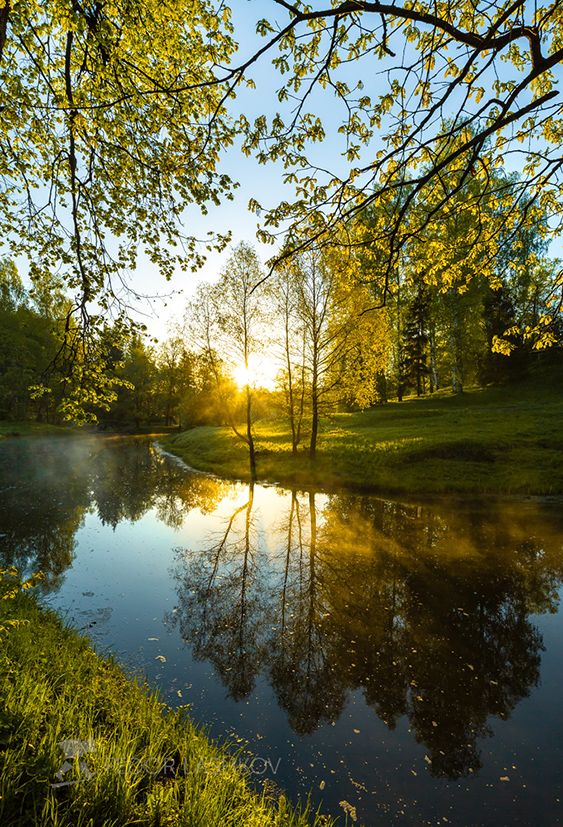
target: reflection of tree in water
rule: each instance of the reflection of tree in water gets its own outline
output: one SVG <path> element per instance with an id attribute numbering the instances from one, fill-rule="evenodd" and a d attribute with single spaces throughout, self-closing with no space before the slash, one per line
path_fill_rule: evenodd
<path id="1" fill-rule="evenodd" d="M 506 718 L 538 682 L 542 647 L 541 635 L 529 620 L 529 614 L 557 610 L 557 588 L 563 576 L 561 546 L 562 526 L 553 526 L 536 510 L 505 506 L 486 511 L 438 510 L 351 496 L 332 496 L 318 514 L 313 494 L 306 497 L 292 493 L 284 516 L 276 522 L 276 556 L 260 558 L 258 533 L 250 531 L 252 498 L 233 515 L 222 536 L 207 551 L 185 553 L 178 568 L 179 602 L 174 620 L 199 659 L 207 658 L 215 665 L 233 698 L 246 697 L 260 669 L 267 676 L 296 733 L 306 734 L 341 714 L 348 691 L 363 689 L 366 702 L 391 729 L 406 714 L 418 740 L 428 749 L 433 775 L 454 778 L 480 771 L 478 739 L 491 734 L 490 717 Z M 235 533 L 232 525 L 244 515 L 244 525 Z"/>
<path id="2" fill-rule="evenodd" d="M 346 500 L 332 501 L 324 528 L 325 547 L 335 549 L 331 617 L 341 647 L 336 655 L 354 688 L 364 687 L 366 701 L 391 728 L 403 712 L 407 714 L 418 739 L 429 749 L 432 774 L 454 778 L 478 771 L 481 765 L 476 740 L 493 732 L 487 724 L 489 716 L 508 717 L 517 703 L 539 682 L 541 636 L 527 618 L 531 612 L 555 609 L 555 584 L 562 579 L 560 541 L 553 543 L 550 553 L 540 541 L 529 540 L 537 527 L 550 544 L 549 530 L 538 519 L 537 526 L 499 510 L 495 514 L 451 512 L 444 516 L 432 510 L 392 504 Z M 354 668 L 348 650 L 348 641 L 356 640 L 353 650 Z"/>
<path id="3" fill-rule="evenodd" d="M 157 518 L 174 528 L 179 526 L 190 509 L 198 507 L 203 513 L 216 507 L 224 492 L 224 485 L 201 475 L 188 475 L 173 462 L 165 460 L 153 449 L 148 439 L 98 438 L 38 439 L 6 441 L 0 448 L 0 566 L 14 565 L 24 573 L 41 570 L 47 575 L 41 590 L 52 590 L 59 587 L 65 572 L 74 559 L 75 536 L 87 513 L 95 511 L 103 524 L 115 527 L 123 520 L 137 521 L 152 507 L 156 510 Z"/>
<path id="4" fill-rule="evenodd" d="M 179 602 L 175 613 L 169 614 L 167 620 L 171 626 L 178 624 L 182 638 L 190 643 L 195 660 L 209 660 L 217 670 L 234 701 L 247 698 L 253 689 L 264 654 L 264 627 L 267 622 L 268 609 L 259 572 L 263 576 L 268 561 L 258 550 L 258 534 L 252 515 L 254 487 L 250 484 L 247 502 L 234 509 L 225 526 L 205 551 L 175 550 L 181 560 L 182 572 L 177 574 Z"/>
<path id="5" fill-rule="evenodd" d="M 322 721 L 333 721 L 340 715 L 345 703 L 345 687 L 338 671 L 326 656 L 331 642 L 327 640 L 322 602 L 322 565 L 318 559 L 315 495 L 311 493 L 305 511 L 308 517 L 308 526 L 302 518 L 303 505 L 293 491 L 289 510 L 282 529 L 287 541 L 278 561 L 282 575 L 271 595 L 273 608 L 279 620 L 278 626 L 268 640 L 267 663 L 271 682 L 281 707 L 286 711 L 292 728 L 300 735 L 312 733 Z"/>
<path id="6" fill-rule="evenodd" d="M 430 756 L 432 774 L 454 778 L 479 771 L 478 739 L 492 733 L 491 718 L 506 718 L 538 682 L 542 640 L 529 615 L 556 610 L 563 569 L 561 547 L 563 528 L 553 513 L 523 504 L 474 511 L 411 506 L 356 496 L 329 497 L 320 510 L 313 495 L 287 495 L 287 510 L 272 529 L 274 552 L 269 555 L 253 518 L 254 490 L 251 486 L 246 500 L 237 506 L 206 551 L 182 552 L 177 570 L 179 601 L 176 614 L 169 616 L 193 647 L 195 658 L 211 660 L 234 699 L 248 698 L 261 671 L 270 682 L 295 731 L 303 735 L 338 717 L 350 691 L 361 689 L 369 706 L 391 728 L 405 715 Z M 0 566 L 15 565 L 25 573 L 43 568 L 49 587 L 56 588 L 73 558 L 76 532 L 93 510 L 107 526 L 140 519 L 150 508 L 169 526 L 179 528 L 189 510 L 213 511 L 230 486 L 201 475 L 190 475 L 155 452 L 147 440 L 88 439 L 7 443 L 0 448 Z"/>
<path id="7" fill-rule="evenodd" d="M 204 513 L 214 509 L 224 493 L 225 485 L 204 475 L 189 475 L 174 461 L 164 459 L 146 439 L 127 440 L 117 438 L 112 441 L 99 441 L 91 457 L 92 502 L 102 523 L 115 527 L 124 520 L 135 522 L 143 517 L 148 510 L 155 509 L 158 519 L 173 528 L 180 528 L 188 511 L 197 507 Z"/>
<path id="8" fill-rule="evenodd" d="M 14 565 L 27 575 L 34 571 L 43 570 L 48 578 L 42 584 L 42 590 L 57 588 L 74 558 L 75 534 L 83 523 L 89 502 L 87 482 L 81 469 L 84 453 L 78 452 L 71 455 L 59 450 L 59 446 L 53 442 L 14 440 L 0 446 L 0 562 L 2 566 Z"/>

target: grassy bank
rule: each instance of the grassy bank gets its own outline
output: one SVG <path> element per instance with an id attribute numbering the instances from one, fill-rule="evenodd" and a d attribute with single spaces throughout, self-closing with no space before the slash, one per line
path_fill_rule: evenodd
<path id="1" fill-rule="evenodd" d="M 310 463 L 304 444 L 296 458 L 292 456 L 289 430 L 282 420 L 269 420 L 256 423 L 258 479 L 294 486 L 317 486 L 330 490 L 340 487 L 386 493 L 439 494 L 453 492 L 471 494 L 563 494 L 563 396 L 560 376 L 552 375 L 507 387 L 470 390 L 457 396 L 441 391 L 429 397 L 395 402 L 359 413 L 335 415 L 322 421 L 316 462 Z M 247 451 L 228 428 L 203 427 L 163 439 L 161 443 L 165 449 L 178 455 L 194 468 L 229 478 L 249 479 Z"/>
<path id="2" fill-rule="evenodd" d="M 19 590 L 13 599 L 0 599 L 1 654 L 0 663 L 0 823 L 14 827 L 45 825 L 56 827 L 116 827 L 123 825 L 214 827 L 221 825 L 236 827 L 301 827 L 333 823 L 323 818 L 292 811 L 283 795 L 275 800 L 255 794 L 230 757 L 194 728 L 184 711 L 172 711 L 159 701 L 158 695 L 128 678 L 111 657 L 98 657 L 84 637 L 67 627 L 55 613 L 40 607 L 29 593 Z M 70 768 L 57 778 L 65 759 L 59 743 L 72 739 L 89 742 L 87 755 L 68 758 Z M 13 588 L 15 578 L 5 574 L 0 583 L 0 598 Z M 6 619 L 26 622 L 17 626 L 7 626 Z"/>
<path id="3" fill-rule="evenodd" d="M 111 427 L 105 427 L 103 422 L 99 428 L 93 427 L 80 427 L 72 423 L 60 426 L 34 422 L 16 422 L 0 421 L 0 439 L 11 437 L 58 436 L 65 437 L 97 434 L 102 435 L 144 435 L 159 436 L 177 432 L 177 426 L 151 425 L 144 424 L 137 427 L 133 425 L 122 425 L 116 424 Z"/>
<path id="4" fill-rule="evenodd" d="M 83 430 L 75 426 L 59 426 L 34 422 L 16 422 L 0 421 L 0 440 L 7 437 L 57 436 L 66 436 L 81 433 Z"/>

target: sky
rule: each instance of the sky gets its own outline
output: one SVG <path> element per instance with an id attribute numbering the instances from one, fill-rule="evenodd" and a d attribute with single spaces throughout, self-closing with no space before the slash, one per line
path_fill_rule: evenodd
<path id="1" fill-rule="evenodd" d="M 283 199 L 294 200 L 294 187 L 282 184 L 283 163 L 261 165 L 241 152 L 237 145 L 227 148 L 219 163 L 219 171 L 227 174 L 240 185 L 233 191 L 234 201 L 226 200 L 219 206 L 207 203 L 208 215 L 202 215 L 198 205 L 190 205 L 183 214 L 183 232 L 204 241 L 210 232 L 223 233 L 231 230 L 233 243 L 223 252 L 205 252 L 207 259 L 205 266 L 195 273 L 177 270 L 168 283 L 148 258 L 139 253 L 137 269 L 125 280 L 141 298 L 132 304 L 139 310 L 131 315 L 147 326 L 149 334 L 159 340 L 166 338 L 169 325 L 180 319 L 199 282 L 217 280 L 234 246 L 242 240 L 254 245 L 263 264 L 275 253 L 277 246 L 260 243 L 256 237 L 258 216 L 248 210 L 249 199 L 257 198 L 265 209 L 274 207 Z M 271 117 L 277 110 L 276 91 L 283 83 L 270 61 L 278 54 L 277 49 L 246 74 L 256 82 L 255 90 L 238 89 L 236 99 L 231 105 L 234 119 L 242 112 L 250 122 L 264 114 Z M 235 0 L 231 3 L 236 37 L 240 44 L 239 51 L 233 61 L 238 64 L 264 45 L 265 40 L 255 33 L 256 20 L 265 13 L 264 4 L 254 0 Z M 336 133 L 345 113 L 337 113 L 326 95 L 312 97 L 309 109 L 321 116 L 327 128 L 327 139 L 314 150 L 315 160 L 333 168 L 335 159 L 345 148 L 344 139 Z M 30 287 L 27 261 L 23 257 L 15 262 L 26 286 Z M 287 14 L 280 8 L 280 23 L 285 24 Z M 275 6 L 273 11 L 272 22 L 276 23 Z M 204 252 L 203 243 L 199 249 Z"/>
<path id="2" fill-rule="evenodd" d="M 219 208 L 210 206 L 208 216 L 202 217 L 195 207 L 186 212 L 186 226 L 194 234 L 204 239 L 209 230 L 224 232 L 228 229 L 232 231 L 233 245 L 243 240 L 253 243 L 263 263 L 274 254 L 276 248 L 256 241 L 257 216 L 246 208 L 251 197 L 257 198 L 266 210 L 284 199 L 294 200 L 293 187 L 282 183 L 283 168 L 281 163 L 260 165 L 252 158 L 246 158 L 237 147 L 231 147 L 221 161 L 221 168 L 240 184 L 233 202 L 226 202 Z M 142 263 L 135 276 L 136 289 L 151 294 L 158 290 L 179 291 L 165 305 L 161 302 L 153 304 L 156 316 L 145 321 L 151 333 L 159 338 L 165 337 L 167 323 L 172 317 L 180 318 L 187 302 L 193 294 L 197 283 L 202 280 L 215 281 L 230 254 L 228 249 L 221 254 L 209 253 L 207 264 L 196 274 L 176 274 L 169 284 L 163 283 L 150 265 Z M 346 112 L 329 90 L 312 94 L 307 103 L 307 110 L 321 117 L 327 136 L 323 142 L 307 149 L 317 166 L 346 173 L 348 165 L 341 157 L 346 148 L 344 136 L 338 134 L 338 128 L 344 121 Z M 243 112 L 250 121 L 262 114 L 272 117 L 278 107 L 276 92 L 284 80 L 271 64 L 272 58 L 279 54 L 277 50 L 264 57 L 249 72 L 258 87 L 252 91 L 240 90 L 233 106 L 234 113 Z M 273 24 L 285 25 L 288 16 L 281 7 L 258 0 L 234 0 L 231 4 L 236 38 L 240 42 L 237 64 L 266 43 L 264 39 L 255 34 L 255 23 L 260 16 L 267 16 Z M 363 60 L 357 65 L 339 66 L 338 77 L 346 80 L 352 89 L 361 80 L 372 100 L 387 90 L 389 79 L 383 70 L 391 65 L 384 60 L 380 64 L 374 57 L 372 62 Z M 363 162 L 371 161 L 381 145 L 376 135 L 362 153 Z M 394 65 L 410 63 L 408 49 L 399 35 L 392 45 L 408 50 L 390 62 Z M 507 156 L 506 171 L 513 171 L 521 161 Z M 559 242 L 551 246 L 551 256 L 561 256 L 562 248 Z M 507 73 L 514 74 L 514 67 L 509 63 Z M 561 77 L 561 66 L 553 71 Z M 452 107 L 458 106 L 453 96 Z"/>
<path id="3" fill-rule="evenodd" d="M 237 146 L 228 149 L 220 161 L 220 170 L 241 184 L 234 192 L 234 201 L 225 201 L 219 208 L 208 204 L 208 216 L 202 216 L 197 206 L 188 207 L 183 218 L 185 232 L 205 240 L 209 231 L 223 233 L 231 229 L 233 245 L 243 240 L 254 244 L 263 263 L 275 253 L 276 247 L 259 243 L 256 238 L 258 217 L 247 208 L 250 197 L 256 197 L 266 209 L 274 206 L 283 199 L 293 200 L 293 187 L 282 183 L 282 163 L 259 165 L 254 159 L 245 157 Z M 229 255 L 229 249 L 221 253 L 209 253 L 206 265 L 196 273 L 177 271 L 168 283 L 164 280 L 150 261 L 141 255 L 131 283 L 137 293 L 148 296 L 162 295 L 161 299 L 141 302 L 145 316 L 137 314 L 136 318 L 146 324 L 151 335 L 161 340 L 166 337 L 168 323 L 181 319 L 186 305 L 199 282 L 216 280 Z M 345 169 L 341 156 L 345 149 L 344 139 L 337 131 L 345 116 L 344 108 L 339 108 L 332 93 L 315 93 L 308 101 L 308 110 L 321 117 L 327 134 L 322 144 L 316 144 L 308 151 L 318 165 L 334 170 L 335 166 Z M 277 108 L 276 91 L 283 81 L 270 63 L 276 52 L 264 57 L 249 73 L 257 84 L 256 90 L 240 90 L 233 105 L 234 117 L 242 111 L 250 121 L 262 114 L 272 117 Z M 262 15 L 270 15 L 271 22 L 286 23 L 287 13 L 280 7 L 258 0 L 232 0 L 235 35 L 241 45 L 235 61 L 240 62 L 264 45 L 264 40 L 255 34 L 255 20 Z M 378 74 L 382 66 L 368 63 L 369 77 L 361 77 L 360 72 L 366 72 L 366 62 L 339 68 L 339 76 L 345 75 L 351 87 L 361 80 L 366 82 L 366 93 L 374 97 L 386 90 L 387 78 Z M 379 146 L 377 136 L 363 153 L 363 160 L 371 159 Z M 16 262 L 24 278 L 27 269 L 24 263 Z"/>
<path id="4" fill-rule="evenodd" d="M 232 230 L 232 245 L 222 253 L 206 253 L 208 260 L 205 266 L 195 274 L 178 272 L 168 284 L 161 279 L 149 261 L 142 261 L 135 274 L 135 288 L 140 292 L 152 295 L 158 291 L 165 293 L 176 291 L 168 300 L 153 302 L 154 315 L 145 321 L 151 333 L 159 339 L 165 336 L 168 322 L 180 318 L 199 281 L 216 281 L 233 248 L 239 241 L 247 241 L 253 244 L 263 264 L 275 253 L 277 247 L 259 242 L 256 238 L 258 216 L 248 210 L 249 199 L 256 198 L 266 210 L 275 206 L 284 199 L 292 201 L 295 197 L 294 185 L 284 185 L 282 178 L 284 170 L 282 162 L 262 164 L 244 155 L 236 145 L 227 150 L 220 163 L 220 168 L 239 184 L 232 201 L 225 201 L 219 208 L 208 204 L 208 216 L 202 216 L 196 206 L 187 209 L 184 218 L 185 229 L 203 240 L 209 231 L 222 232 Z M 275 50 L 247 73 L 256 82 L 256 90 L 240 89 L 232 106 L 235 117 L 242 111 L 250 122 L 264 114 L 270 117 L 278 110 L 276 91 L 282 84 L 282 79 L 270 61 L 279 53 Z M 338 128 L 344 121 L 344 110 L 334 105 L 334 96 L 330 93 L 316 94 L 310 98 L 308 110 L 320 116 L 328 136 L 321 144 L 317 143 L 310 152 L 316 163 L 334 169 L 346 147 L 344 137 L 338 134 Z M 255 34 L 255 22 L 266 10 L 255 0 L 236 0 L 232 4 L 236 37 L 241 44 L 235 60 L 238 64 L 264 45 L 265 40 Z M 358 70 L 353 69 L 352 74 L 354 82 L 359 81 Z M 279 24 L 285 23 L 285 16 L 280 16 Z M 369 156 L 375 150 L 370 147 Z M 341 169 L 347 170 L 347 163 Z"/>

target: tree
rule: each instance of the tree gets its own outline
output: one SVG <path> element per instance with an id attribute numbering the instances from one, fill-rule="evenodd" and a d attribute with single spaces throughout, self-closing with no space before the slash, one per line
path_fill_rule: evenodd
<path id="1" fill-rule="evenodd" d="M 253 408 L 254 395 L 253 380 L 250 368 L 251 357 L 259 352 L 264 345 L 265 319 L 264 300 L 260 290 L 264 277 L 258 257 L 253 247 L 242 241 L 235 248 L 224 269 L 217 287 L 218 311 L 219 324 L 221 331 L 221 351 L 233 368 L 244 366 L 245 378 L 244 386 L 246 435 L 242 435 L 233 424 L 233 430 L 248 444 L 251 478 L 256 480 L 256 464 L 254 439 L 252 426 L 254 413 Z"/>
<path id="2" fill-rule="evenodd" d="M 188 308 L 186 325 L 209 362 L 215 378 L 216 390 L 219 395 L 230 426 L 236 435 L 248 446 L 251 478 L 256 480 L 256 455 L 253 430 L 255 390 L 251 366 L 252 357 L 259 353 L 264 344 L 265 322 L 265 297 L 262 288 L 264 277 L 258 257 L 253 247 L 245 242 L 241 242 L 234 249 L 222 272 L 219 282 L 214 285 L 203 284 L 200 288 L 196 299 Z M 242 368 L 244 372 L 244 416 L 245 430 L 241 431 L 237 418 L 236 401 L 232 393 L 232 382 L 226 381 L 225 370 L 232 376 L 234 371 Z"/>
<path id="3" fill-rule="evenodd" d="M 183 403 L 183 426 L 192 427 L 199 424 L 235 424 L 236 403 L 234 397 L 234 383 L 229 375 L 224 360 L 217 350 L 219 333 L 218 317 L 216 303 L 216 286 L 205 282 L 198 285 L 194 300 L 188 304 L 184 317 L 184 334 L 186 342 L 196 353 L 198 360 L 198 377 L 197 388 L 193 396 L 189 394 Z"/>
<path id="4" fill-rule="evenodd" d="M 388 242 L 388 273 L 413 229 L 406 220 L 411 203 L 432 192 L 440 193 L 439 206 L 447 204 L 459 186 L 458 168 L 462 169 L 463 181 L 474 176 L 505 202 L 507 227 L 523 191 L 544 204 L 549 203 L 559 216 L 561 110 L 554 71 L 563 59 L 562 38 L 563 22 L 549 5 L 528 8 L 523 2 L 468 3 L 463 1 L 441 8 L 430 2 L 395 4 L 375 2 L 343 2 L 312 8 L 303 4 L 274 0 L 276 23 L 260 19 L 256 29 L 267 41 L 241 67 L 233 83 L 239 83 L 266 52 L 277 52 L 272 61 L 284 77 L 277 94 L 281 109 L 269 123 L 264 116 L 251 123 L 240 119 L 246 134 L 246 152 L 255 152 L 261 161 L 283 158 L 289 180 L 298 185 L 297 200 L 292 204 L 285 201 L 267 214 L 266 227 L 288 220 L 298 223 L 314 212 L 318 233 L 306 243 L 330 239 L 330 234 L 369 204 L 384 203 L 402 189 L 409 191 L 401 208 L 382 229 L 381 238 Z M 325 137 L 325 128 L 316 113 L 307 109 L 309 101 L 318 101 L 323 89 L 343 106 L 344 122 L 339 129 L 344 136 L 348 170 L 336 164 L 327 176 L 306 149 Z M 524 172 L 522 181 L 506 181 L 496 192 L 490 173 L 509 150 L 515 157 L 514 164 Z M 366 157 L 362 152 L 378 136 L 380 145 Z M 442 118 L 446 111 L 451 117 L 445 130 Z M 290 109 L 284 117 L 283 103 Z"/>
<path id="5" fill-rule="evenodd" d="M 3 310 L 12 312 L 27 302 L 27 295 L 16 267 L 10 259 L 0 259 L 0 306 Z"/>
<path id="6" fill-rule="evenodd" d="M 299 1 L 271 0 L 271 10 L 280 24 L 260 19 L 255 29 L 265 40 L 249 57 L 233 63 L 234 43 L 228 8 L 203 2 L 162 4 L 156 1 L 87 5 L 67 0 L 54 0 L 46 6 L 26 0 L 17 4 L 5 3 L 0 13 L 0 179 L 0 227 L 13 252 L 28 255 L 33 276 L 61 267 L 73 297 L 72 313 L 77 321 L 66 333 L 68 354 L 82 362 L 65 384 L 71 397 L 67 415 L 78 415 L 84 398 L 113 392 L 99 382 L 98 339 L 91 331 L 102 324 L 125 271 L 133 267 L 140 246 L 167 276 L 176 264 L 195 267 L 202 260 L 193 237 L 182 239 L 178 221 L 187 204 L 204 205 L 230 195 L 230 181 L 217 164 L 220 153 L 241 131 L 244 151 L 262 162 L 282 160 L 286 182 L 296 185 L 295 201 L 284 200 L 266 212 L 259 237 L 272 242 L 279 230 L 300 237 L 301 249 L 334 246 L 368 205 L 379 208 L 369 243 L 382 250 L 381 301 L 388 300 L 393 275 L 412 239 L 434 226 L 467 182 L 479 182 L 466 196 L 482 241 L 492 249 L 528 225 L 536 207 L 553 216 L 548 233 L 561 231 L 561 141 L 563 118 L 555 71 L 563 60 L 563 21 L 556 6 L 462 0 L 440 8 L 428 1 L 391 4 L 346 0 L 312 8 Z M 242 84 L 253 85 L 249 72 L 269 55 L 284 78 L 276 93 L 280 111 L 251 122 L 244 116 L 230 120 L 227 104 Z M 325 110 L 332 119 L 335 102 L 342 105 L 342 150 L 329 170 L 314 156 L 317 142 L 336 130 L 317 116 L 322 93 L 331 96 Z M 534 333 L 536 348 L 553 340 L 549 328 L 552 303 L 540 317 Z M 498 177 L 492 173 L 507 157 L 522 175 Z M 556 306 L 562 289 L 558 275 L 549 288 Z M 432 204 L 431 209 L 412 212 L 412 204 Z M 495 202 L 499 209 L 482 211 L 482 204 Z M 297 252 L 287 248 L 281 257 L 290 258 Z M 257 197 L 251 207 L 263 209 Z M 359 243 L 352 232 L 347 243 Z"/>
<path id="7" fill-rule="evenodd" d="M 233 126 L 226 120 L 223 102 L 225 88 L 217 79 L 217 67 L 227 62 L 234 49 L 228 9 L 215 10 L 206 0 L 162 4 L 156 0 L 89 4 L 60 0 L 44 4 L 26 0 L 16 4 L 5 2 L 0 12 L 0 225 L 3 242 L 12 254 L 28 256 L 33 281 L 40 282 L 46 273 L 59 271 L 73 299 L 66 316 L 73 321 L 64 327 L 64 351 L 78 366 L 65 374 L 68 416 L 78 417 L 96 394 L 107 404 L 113 399 L 112 389 L 99 382 L 101 344 L 104 326 L 112 312 L 120 313 L 119 294 L 127 271 L 134 269 L 138 250 L 142 249 L 166 277 L 176 266 L 196 268 L 203 258 L 195 238 L 182 236 L 179 220 L 188 204 L 200 207 L 230 195 L 231 180 L 217 168 L 218 151 L 232 142 Z M 226 237 L 210 238 L 206 244 L 224 247 Z"/>
<path id="8" fill-rule="evenodd" d="M 26 418 L 29 403 L 27 391 L 27 386 L 37 379 L 37 367 L 34 363 L 39 355 L 33 338 L 37 320 L 28 305 L 28 297 L 14 264 L 9 260 L 0 260 L 0 418 Z"/>
<path id="9" fill-rule="evenodd" d="M 158 349 L 157 362 L 162 407 L 166 426 L 170 425 L 177 416 L 182 395 L 195 386 L 195 368 L 193 355 L 187 349 L 179 328 L 175 333 L 163 342 Z"/>
<path id="10" fill-rule="evenodd" d="M 512 222 L 505 222 L 504 207 L 494 193 L 519 176 L 509 176 L 501 169 L 491 173 L 492 186 L 487 193 L 478 177 L 468 176 L 464 182 L 462 167 L 457 169 L 458 187 L 450 202 L 440 205 L 441 193 L 428 193 L 428 200 L 412 202 L 405 219 L 414 230 L 389 280 L 389 297 L 385 300 L 389 307 L 394 343 L 392 377 L 396 382 L 399 401 L 408 383 L 418 392 L 417 365 L 429 372 L 430 390 L 448 385 L 456 392 L 475 380 L 496 381 L 522 370 L 527 361 L 526 350 L 556 343 L 561 301 L 559 284 L 561 275 L 558 265 L 547 258 L 550 218 L 541 207 L 523 198 L 515 211 Z M 375 287 L 376 304 L 384 301 L 385 250 L 372 241 L 375 227 L 389 219 L 383 208 L 369 205 L 352 228 L 356 245 L 360 247 L 361 279 Z M 418 290 L 424 291 L 428 307 L 417 325 L 414 303 Z M 399 212 L 406 194 L 397 197 L 393 209 Z M 518 350 L 510 361 L 503 354 Z M 531 286 L 540 278 L 541 291 Z"/>
<path id="11" fill-rule="evenodd" d="M 514 302 L 506 285 L 504 283 L 494 291 L 491 287 L 487 292 L 483 303 L 482 312 L 486 330 L 487 342 L 486 352 L 482 355 L 479 373 L 479 379 L 485 383 L 491 382 L 498 384 L 506 375 L 506 369 L 514 366 L 514 360 L 509 360 L 494 347 L 496 340 L 501 337 L 506 341 L 505 332 L 514 327 L 516 320 Z"/>
<path id="12" fill-rule="evenodd" d="M 147 346 L 142 336 L 134 334 L 127 343 L 121 360 L 122 367 L 118 369 L 122 383 L 118 393 L 116 402 L 111 409 L 111 413 L 114 418 L 125 420 L 133 419 L 137 428 L 143 422 L 150 423 L 156 416 L 158 409 L 158 371 L 155 359 L 155 355 L 151 347 Z"/>
<path id="13" fill-rule="evenodd" d="M 0 261 L 0 418 L 28 419 L 36 416 L 38 420 L 51 416 L 60 397 L 60 385 L 55 385 L 50 398 L 44 397 L 35 402 L 30 397 L 30 387 L 41 383 L 49 365 L 59 352 L 60 320 L 51 312 L 64 298 L 58 289 L 56 280 L 45 278 L 44 282 L 45 292 L 50 298 L 43 301 L 36 294 L 30 296 L 23 286 L 15 265 L 7 258 Z"/>
<path id="14" fill-rule="evenodd" d="M 280 335 L 274 338 L 278 360 L 281 366 L 278 376 L 278 381 L 281 391 L 281 408 L 290 425 L 292 444 L 292 453 L 296 455 L 301 440 L 305 416 L 306 398 L 306 371 L 305 356 L 307 336 L 305 326 L 299 311 L 300 305 L 299 292 L 296 281 L 292 275 L 292 267 L 285 262 L 274 274 L 268 286 L 273 311 L 278 323 Z"/>
<path id="15" fill-rule="evenodd" d="M 557 327 L 559 323 L 563 299 L 561 261 L 550 261 L 547 256 L 548 244 L 544 228 L 549 222 L 548 214 L 542 213 L 535 224 L 520 229 L 514 240 L 512 255 L 507 255 L 505 248 L 499 252 L 499 288 L 509 299 L 513 306 L 511 323 L 506 325 L 503 331 L 495 330 L 490 348 L 492 359 L 499 353 L 503 356 L 513 352 L 519 344 L 527 351 L 532 348 L 539 350 L 558 342 Z M 506 359 L 502 359 L 506 369 L 510 370 Z M 524 353 L 520 352 L 519 357 L 521 363 Z"/>
<path id="16" fill-rule="evenodd" d="M 429 340 L 427 332 L 429 309 L 429 302 L 427 292 L 424 285 L 419 285 L 410 303 L 407 313 L 407 318 L 404 331 L 404 345 L 405 359 L 404 372 L 406 377 L 413 383 L 418 397 L 424 392 L 424 381 L 429 373 L 427 348 Z"/>
<path id="17" fill-rule="evenodd" d="M 295 321 L 292 326 L 297 335 L 292 345 L 284 343 L 284 351 L 302 347 L 301 365 L 306 404 L 310 415 L 310 433 L 309 456 L 315 460 L 320 416 L 332 409 L 337 402 L 345 400 L 365 408 L 375 400 L 377 378 L 386 357 L 387 343 L 386 315 L 369 311 L 373 301 L 369 291 L 358 282 L 357 272 L 358 262 L 348 251 L 336 248 L 320 252 L 312 250 L 300 253 L 289 265 L 280 270 L 280 276 L 285 278 L 291 301 L 291 315 Z M 288 329 L 286 304 L 281 304 L 282 331 Z M 298 423 L 302 403 L 297 404 Z"/>

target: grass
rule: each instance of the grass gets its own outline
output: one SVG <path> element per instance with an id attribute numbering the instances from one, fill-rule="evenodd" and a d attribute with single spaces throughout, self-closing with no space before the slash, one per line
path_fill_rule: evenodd
<path id="1" fill-rule="evenodd" d="M 35 422 L 19 421 L 14 422 L 6 421 L 0 421 L 0 440 L 7 437 L 54 436 L 62 436 L 75 435 L 82 432 L 80 428 L 69 426 L 59 426 Z"/>
<path id="2" fill-rule="evenodd" d="M 59 426 L 41 423 L 24 421 L 0 421 L 0 440 L 9 437 L 60 436 L 64 437 L 71 436 L 92 435 L 91 429 L 69 424 Z M 143 424 L 138 427 L 125 424 L 121 426 L 117 425 L 111 428 L 103 428 L 98 432 L 102 435 L 107 434 L 150 435 L 157 436 L 177 432 L 177 426 L 151 425 Z"/>
<path id="3" fill-rule="evenodd" d="M 280 418 L 256 422 L 257 468 L 259 479 L 305 488 L 314 487 L 332 490 L 339 488 L 394 494 L 436 495 L 445 493 L 563 495 L 563 394 L 560 374 L 552 373 L 506 387 L 481 389 L 476 387 L 456 396 L 440 391 L 430 397 L 412 398 L 357 413 L 342 413 L 322 420 L 316 462 L 309 461 L 305 444 L 296 457 L 292 456 L 289 429 Z M 249 480 L 247 450 L 228 428 L 201 427 L 162 439 L 160 444 L 196 469 L 235 479 Z"/>
<path id="4" fill-rule="evenodd" d="M 31 593 L 15 586 L 15 575 L 4 572 L 0 580 L 0 778 L 0 823 L 16 827 L 41 824 L 56 827 L 120 827 L 124 825 L 212 827 L 282 827 L 333 824 L 326 817 L 291 809 L 283 794 L 276 799 L 255 792 L 224 749 L 210 742 L 192 723 L 184 710 L 174 711 L 162 704 L 157 693 L 127 677 L 111 656 L 97 656 L 86 638 L 67 626 L 57 614 L 39 605 Z M 68 739 L 93 740 L 96 749 L 79 759 L 69 758 L 72 767 L 62 777 L 64 781 L 82 781 L 60 787 L 52 787 L 65 759 L 59 743 Z M 76 766 L 82 759 L 93 777 L 89 778 Z"/>

